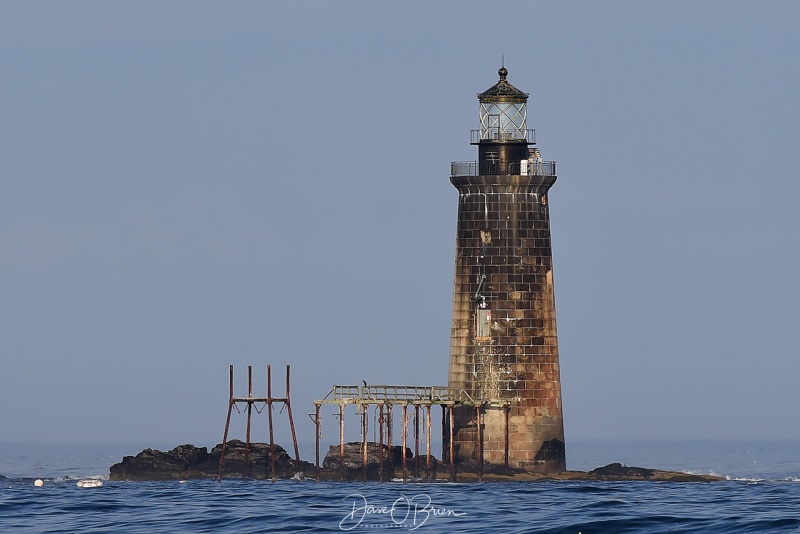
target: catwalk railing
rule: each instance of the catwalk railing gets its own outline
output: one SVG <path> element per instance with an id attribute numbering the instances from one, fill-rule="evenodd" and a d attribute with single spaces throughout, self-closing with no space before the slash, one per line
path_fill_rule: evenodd
<path id="1" fill-rule="evenodd" d="M 471 135 L 470 144 L 477 144 L 487 141 L 498 141 L 502 142 L 513 141 L 524 141 L 530 144 L 536 144 L 536 133 L 534 129 L 522 129 L 493 126 L 488 128 L 483 128 L 469 131 Z"/>
<path id="2" fill-rule="evenodd" d="M 478 402 L 492 402 L 488 399 L 474 398 L 461 389 L 444 386 L 373 385 L 357 386 L 353 385 L 334 385 L 330 392 L 321 400 L 314 402 L 321 404 L 407 403 L 414 404 L 470 404 Z"/>
<path id="3" fill-rule="evenodd" d="M 309 414 L 316 427 L 315 463 L 317 474 L 316 479 L 320 480 L 321 409 L 323 405 L 338 405 L 339 445 L 339 476 L 342 481 L 345 477 L 345 440 L 344 427 L 346 406 L 354 404 L 362 415 L 362 427 L 361 431 L 364 477 L 367 481 L 368 445 L 368 419 L 366 415 L 370 405 L 378 411 L 379 449 L 379 479 L 384 480 L 384 435 L 389 451 L 392 445 L 392 414 L 395 407 L 399 407 L 401 411 L 403 482 L 407 479 L 406 446 L 409 407 L 413 409 L 416 476 L 419 477 L 419 430 L 420 410 L 425 409 L 426 462 L 429 478 L 432 460 L 431 451 L 431 407 L 437 405 L 441 406 L 442 414 L 443 434 L 446 426 L 449 434 L 448 450 L 443 449 L 443 459 L 446 453 L 450 464 L 451 480 L 456 481 L 454 438 L 454 409 L 459 406 L 474 410 L 477 418 L 476 441 L 479 480 L 483 480 L 483 466 L 481 413 L 488 406 L 500 407 L 503 411 L 505 422 L 505 466 L 509 464 L 509 415 L 512 401 L 508 399 L 491 399 L 469 395 L 462 389 L 442 386 L 368 385 L 365 381 L 362 386 L 350 385 L 335 385 L 323 399 L 314 401 L 315 413 Z"/>
<path id="4" fill-rule="evenodd" d="M 527 170 L 521 168 L 521 164 L 517 162 L 506 163 L 498 162 L 456 161 L 451 163 L 451 176 L 463 176 L 496 175 L 500 174 L 509 175 L 552 176 L 556 176 L 556 161 L 531 162 L 527 166 Z"/>

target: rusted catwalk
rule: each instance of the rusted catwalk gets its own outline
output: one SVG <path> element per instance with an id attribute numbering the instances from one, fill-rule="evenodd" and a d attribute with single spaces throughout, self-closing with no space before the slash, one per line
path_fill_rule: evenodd
<path id="1" fill-rule="evenodd" d="M 387 444 L 387 448 L 392 462 L 394 461 L 394 457 L 392 453 L 392 413 L 393 405 L 390 403 L 386 403 L 386 422 Z"/>
<path id="2" fill-rule="evenodd" d="M 321 405 L 315 403 L 315 408 L 314 421 L 316 429 L 315 436 L 316 443 L 315 454 L 316 479 L 319 483 L 320 477 L 320 454 L 321 426 L 320 411 Z"/>
<path id="3" fill-rule="evenodd" d="M 428 477 L 430 480 L 431 464 L 431 449 L 430 445 L 431 431 L 431 406 L 432 405 L 428 404 L 425 406 L 426 410 L 426 437 L 427 435 L 426 444 L 426 462 Z"/>
<path id="4" fill-rule="evenodd" d="M 453 412 L 455 407 L 470 406 L 479 420 L 487 408 L 505 408 L 508 401 L 479 400 L 472 399 L 461 390 L 440 386 L 405 386 L 383 385 L 347 386 L 334 385 L 326 397 L 315 401 L 315 413 L 311 415 L 316 427 L 315 461 L 318 481 L 320 470 L 321 405 L 335 405 L 338 409 L 339 425 L 340 479 L 347 477 L 344 462 L 344 421 L 347 405 L 356 405 L 362 413 L 361 433 L 364 477 L 367 477 L 368 446 L 367 437 L 368 430 L 367 417 L 369 406 L 375 405 L 378 416 L 379 480 L 384 480 L 384 435 L 391 457 L 392 435 L 392 408 L 399 403 L 402 410 L 402 438 L 401 457 L 404 482 L 408 478 L 407 447 L 409 418 L 408 407 L 414 406 L 414 431 L 416 464 L 415 477 L 419 477 L 419 419 L 420 407 L 424 407 L 426 416 L 425 440 L 427 477 L 431 478 L 432 468 L 431 443 L 431 405 L 442 405 L 442 421 L 449 450 L 443 449 L 443 458 L 449 462 L 452 480 L 456 480 L 456 468 L 457 456 L 455 449 Z M 476 442 L 472 444 L 475 450 L 483 450 L 483 432 L 476 432 Z M 483 461 L 478 461 L 479 475 L 482 479 Z"/>
<path id="5" fill-rule="evenodd" d="M 340 476 L 340 480 L 344 479 L 344 416 L 344 410 L 345 406 L 342 402 L 339 405 L 339 414 L 340 436 L 340 457 L 339 464 Z"/>
<path id="6" fill-rule="evenodd" d="M 384 407 L 381 403 L 380 405 L 378 405 L 380 415 L 379 416 L 379 479 L 382 483 L 383 479 L 384 457 L 383 443 L 384 427 L 385 420 L 384 417 Z"/>
<path id="7" fill-rule="evenodd" d="M 403 482 L 407 482 L 407 455 L 406 451 L 407 433 L 407 403 L 402 403 L 402 450 L 401 448 L 402 464 Z"/>
<path id="8" fill-rule="evenodd" d="M 415 466 L 415 470 L 414 474 L 415 478 L 419 478 L 419 470 L 420 466 L 419 459 L 419 410 L 420 406 L 416 404 L 414 406 L 415 411 L 414 420 L 414 430 L 415 448 L 414 452 Z"/>
<path id="9" fill-rule="evenodd" d="M 253 397 L 252 366 L 248 366 L 248 397 L 234 397 L 234 367 L 230 364 L 229 371 L 229 403 L 219 465 L 218 480 L 222 477 L 226 449 L 232 411 L 235 407 L 239 411 L 237 404 L 242 403 L 247 405 L 246 411 L 247 415 L 244 469 L 244 477 L 248 476 L 252 412 L 253 408 L 259 414 L 264 408 L 268 409 L 268 425 L 270 448 L 270 461 L 272 478 L 275 479 L 275 450 L 272 407 L 273 403 L 281 403 L 286 407 L 293 441 L 296 463 L 300 461 L 298 444 L 292 415 L 290 397 L 290 366 L 286 365 L 286 393 L 284 398 L 272 398 L 271 377 L 271 366 L 267 365 L 267 397 Z"/>
<path id="10" fill-rule="evenodd" d="M 455 481 L 456 477 L 455 464 L 454 441 L 453 437 L 454 435 L 454 418 L 453 416 L 454 406 L 451 404 L 447 406 L 448 412 L 448 418 L 447 416 L 449 431 L 449 457 L 451 472 L 451 478 Z"/>
<path id="11" fill-rule="evenodd" d="M 367 481 L 367 477 L 368 449 L 368 404 L 362 404 L 362 432 L 363 442 L 362 444 L 363 448 L 362 452 L 363 456 L 363 477 L 364 481 Z"/>

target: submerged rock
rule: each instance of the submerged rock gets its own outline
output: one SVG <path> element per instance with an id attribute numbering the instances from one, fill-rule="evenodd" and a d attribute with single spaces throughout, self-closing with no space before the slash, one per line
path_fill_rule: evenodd
<path id="1" fill-rule="evenodd" d="M 639 480 L 653 480 L 679 482 L 691 482 L 714 481 L 724 480 L 724 478 L 714 475 L 703 475 L 672 471 L 626 466 L 619 463 L 613 463 L 605 466 L 594 469 L 588 473 L 589 477 L 596 480 L 622 480 L 626 481 Z"/>

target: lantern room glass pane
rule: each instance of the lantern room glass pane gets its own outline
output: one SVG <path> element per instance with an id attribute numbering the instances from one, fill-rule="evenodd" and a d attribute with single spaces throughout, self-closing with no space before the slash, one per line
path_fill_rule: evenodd
<path id="1" fill-rule="evenodd" d="M 481 121 L 481 139 L 504 140 L 511 140 L 526 139 L 526 103 L 481 103 L 480 117 Z"/>

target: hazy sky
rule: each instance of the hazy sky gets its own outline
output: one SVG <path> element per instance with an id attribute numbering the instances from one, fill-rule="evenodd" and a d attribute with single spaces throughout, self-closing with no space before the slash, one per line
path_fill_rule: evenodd
<path id="1" fill-rule="evenodd" d="M 800 4 L 795 2 L 659 2 L 84 2 L 1 2 L 0 11 L 0 441 L 88 441 L 212 445 L 221 441 L 227 405 L 229 363 L 236 366 L 237 395 L 246 395 L 246 365 L 256 368 L 255 394 L 265 394 L 265 365 L 272 363 L 276 394 L 282 394 L 284 365 L 292 364 L 292 405 L 301 441 L 314 441 L 308 414 L 334 383 L 444 384 L 447 380 L 457 195 L 449 180 L 450 161 L 477 159 L 468 132 L 478 126 L 478 93 L 494 85 L 503 56 L 511 84 L 530 94 L 529 122 L 544 158 L 558 161 L 558 181 L 550 194 L 566 440 L 588 438 L 800 438 L 798 419 L 800 269 L 798 144 L 800 119 Z M 323 421 L 323 443 L 338 442 L 331 414 Z M 255 418 L 254 440 L 266 440 L 266 416 Z M 350 412 L 347 439 L 357 439 L 358 419 Z M 244 439 L 240 414 L 230 437 Z M 282 429 L 277 441 L 291 444 Z"/>

